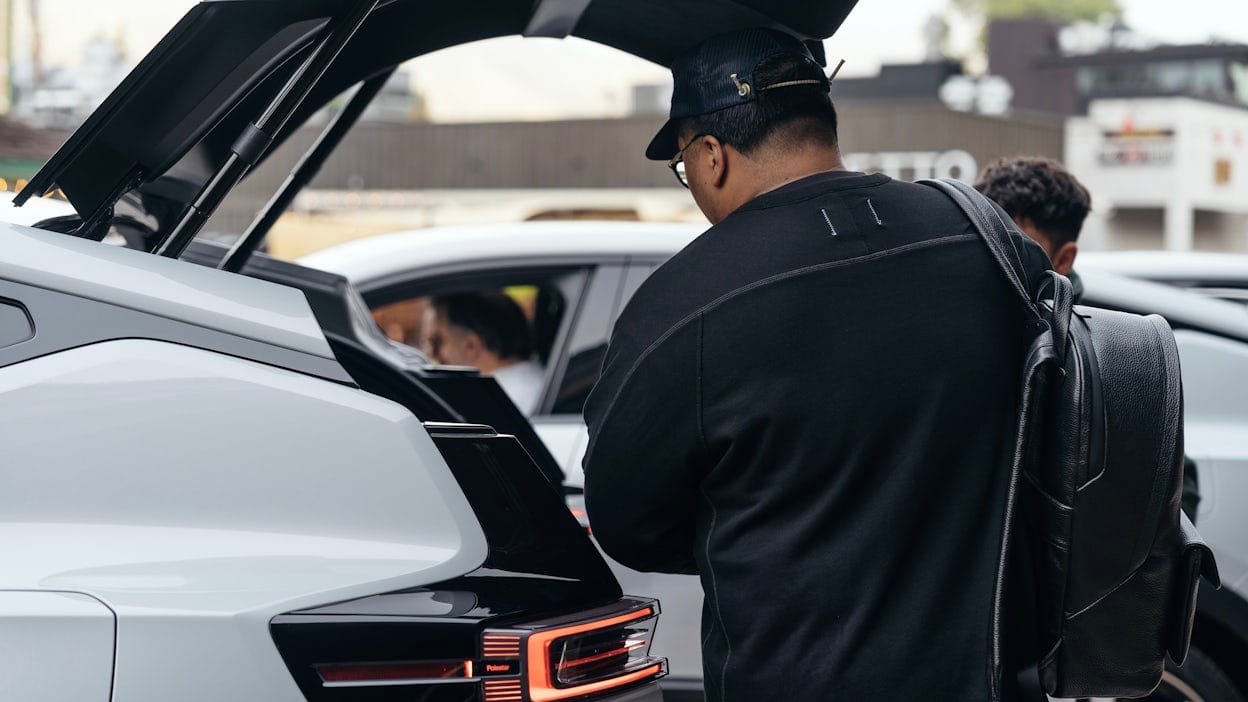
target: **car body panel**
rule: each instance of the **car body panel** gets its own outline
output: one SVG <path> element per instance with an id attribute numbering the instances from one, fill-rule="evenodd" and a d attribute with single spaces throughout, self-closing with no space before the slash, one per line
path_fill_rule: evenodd
<path id="1" fill-rule="evenodd" d="M 1115 251 L 1111 252 L 1081 252 L 1078 259 L 1080 268 L 1088 268 L 1138 278 L 1160 282 L 1181 281 L 1221 281 L 1248 286 L 1248 255 L 1227 253 L 1156 251 Z"/>
<path id="2" fill-rule="evenodd" d="M 0 663 L 0 700 L 73 700 L 77 702 L 110 702 L 112 687 L 115 619 L 112 612 L 101 602 L 84 594 L 68 592 L 0 591 Z"/>
<path id="3" fill-rule="evenodd" d="M 487 549 L 480 525 L 429 435 L 406 409 L 360 390 L 221 354 L 157 341 L 123 339 L 74 349 L 0 368 L 0 438 L 6 457 L 0 464 L 0 551 L 19 554 L 0 571 L 0 589 L 69 590 L 91 594 L 118 614 L 115 699 L 127 701 L 253 699 L 302 700 L 274 646 L 267 627 L 272 617 L 295 609 L 442 581 L 471 571 L 485 560 Z"/>
<path id="4" fill-rule="evenodd" d="M 1185 402 L 1185 442 L 1188 454 L 1197 464 L 1202 497 L 1197 520 L 1202 537 L 1216 549 L 1221 578 L 1238 591 L 1248 593 L 1248 555 L 1244 548 L 1244 535 L 1248 533 L 1248 513 L 1243 508 L 1242 496 L 1248 495 L 1248 378 L 1248 345 L 1197 331 L 1177 329 L 1175 335 L 1182 361 Z"/>
<path id="5" fill-rule="evenodd" d="M 27 227 L 0 223 L 0 245 L 5 253 L 0 259 L 0 279 L 46 288 L 218 331 L 329 359 L 334 357 L 302 294 L 293 289 L 130 250 Z M 92 325 L 91 319 L 74 320 L 75 325 Z"/>
<path id="6" fill-rule="evenodd" d="M 575 417 L 548 417 L 535 419 L 533 423 L 535 430 L 565 472 L 565 484 L 582 485 L 583 479 L 579 463 L 587 448 L 588 432 L 584 422 Z"/>

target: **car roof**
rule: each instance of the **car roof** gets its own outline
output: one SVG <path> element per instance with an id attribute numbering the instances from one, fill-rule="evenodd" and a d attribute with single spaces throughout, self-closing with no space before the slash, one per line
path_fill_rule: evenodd
<path id="1" fill-rule="evenodd" d="M 575 259 L 599 260 L 612 257 L 643 257 L 665 259 L 675 254 L 707 228 L 705 224 L 630 222 L 575 221 L 571 222 L 528 222 L 475 226 L 441 227 L 385 234 L 351 241 L 302 257 L 298 263 L 345 276 L 357 285 L 366 288 L 369 284 L 407 271 L 427 269 L 453 264 L 501 260 L 505 261 Z"/>
<path id="2" fill-rule="evenodd" d="M 1165 318 L 1172 327 L 1189 327 L 1248 342 L 1248 314 L 1242 305 L 1194 294 L 1177 287 L 1115 274 L 1093 268 L 1079 271 L 1085 287 L 1084 304 L 1121 310 L 1141 314 L 1158 314 Z"/>
<path id="3" fill-rule="evenodd" d="M 1248 286 L 1248 255 L 1204 252 L 1136 251 L 1115 251 L 1111 252 L 1080 252 L 1078 259 L 1078 267 L 1081 271 L 1094 269 L 1151 280 L 1200 283 L 1237 283 Z"/>

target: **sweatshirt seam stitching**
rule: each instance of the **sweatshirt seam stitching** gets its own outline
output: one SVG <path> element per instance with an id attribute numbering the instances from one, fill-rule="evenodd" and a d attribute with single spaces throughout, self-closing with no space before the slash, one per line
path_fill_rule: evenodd
<path id="1" fill-rule="evenodd" d="M 723 618 L 714 566 L 710 555 L 711 543 L 717 521 L 717 511 L 714 502 L 706 491 L 705 486 L 699 488 L 711 511 L 711 519 L 704 545 L 704 553 L 711 585 L 713 605 L 727 651 L 720 673 L 720 700 L 726 702 L 728 695 L 728 690 L 726 684 L 726 676 L 732 653 L 732 647 L 730 637 Z"/>
<path id="2" fill-rule="evenodd" d="M 639 354 L 637 358 L 629 368 L 603 414 L 601 424 L 605 424 L 612 414 L 620 397 L 640 366 L 661 346 L 671 337 L 707 312 L 738 296 L 762 287 L 810 274 L 880 259 L 895 255 L 978 239 L 978 234 L 961 234 L 917 242 L 852 258 L 826 262 L 788 271 L 753 282 L 730 291 L 707 303 L 674 324 Z M 597 442 L 596 434 L 587 448 L 586 456 L 592 454 Z"/>
<path id="3" fill-rule="evenodd" d="M 705 318 L 701 313 L 698 317 L 697 349 L 696 362 L 696 415 L 697 429 L 702 449 L 707 450 L 708 444 L 705 433 L 705 427 L 703 413 L 703 347 Z"/>

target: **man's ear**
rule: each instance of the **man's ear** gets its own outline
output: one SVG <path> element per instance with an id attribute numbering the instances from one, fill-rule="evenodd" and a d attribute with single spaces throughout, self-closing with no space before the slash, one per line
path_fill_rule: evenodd
<path id="1" fill-rule="evenodd" d="M 1059 247 L 1052 257 L 1052 263 L 1054 271 L 1062 275 L 1067 275 L 1072 271 L 1078 250 L 1077 242 L 1066 242 Z"/>
<path id="2" fill-rule="evenodd" d="M 464 355 L 464 362 L 470 365 L 474 365 L 479 359 L 482 353 L 485 349 L 485 345 L 479 335 L 474 332 L 467 331 L 462 334 L 461 345 Z"/>
<path id="3" fill-rule="evenodd" d="M 695 148 L 701 151 L 706 162 L 705 172 L 708 176 L 708 185 L 717 188 L 721 188 L 726 180 L 728 167 L 726 146 L 714 136 L 707 135 L 701 138 L 702 145 Z"/>

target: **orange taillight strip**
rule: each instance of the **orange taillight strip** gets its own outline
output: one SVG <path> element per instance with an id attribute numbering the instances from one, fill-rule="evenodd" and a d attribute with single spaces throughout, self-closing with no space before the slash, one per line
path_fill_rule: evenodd
<path id="1" fill-rule="evenodd" d="M 486 681 L 484 684 L 484 698 L 485 702 L 515 702 L 523 699 L 522 682 L 518 679 L 513 680 L 497 681 Z"/>
<path id="2" fill-rule="evenodd" d="M 519 658 L 521 649 L 521 636 L 515 635 L 485 634 L 483 638 L 483 656 L 489 658 Z"/>
<path id="3" fill-rule="evenodd" d="M 557 627 L 532 633 L 527 640 L 527 666 L 530 702 L 549 702 L 588 695 L 624 686 L 661 675 L 664 667 L 661 662 L 631 673 L 606 680 L 558 689 L 551 678 L 549 661 L 551 645 L 558 639 L 586 632 L 609 628 L 650 618 L 658 614 L 653 607 L 645 607 L 636 611 L 613 617 L 576 625 Z"/>

